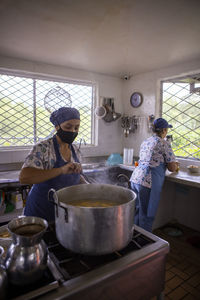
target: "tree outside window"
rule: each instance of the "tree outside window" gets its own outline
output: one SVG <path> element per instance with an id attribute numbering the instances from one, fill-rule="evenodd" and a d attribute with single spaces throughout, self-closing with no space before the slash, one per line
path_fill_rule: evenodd
<path id="1" fill-rule="evenodd" d="M 176 156 L 186 158 L 200 159 L 200 96 L 199 89 L 193 90 L 191 88 L 191 81 L 187 77 L 182 79 L 175 79 L 162 82 L 162 117 L 166 119 L 173 127 L 170 132 L 173 136 L 172 148 Z"/>

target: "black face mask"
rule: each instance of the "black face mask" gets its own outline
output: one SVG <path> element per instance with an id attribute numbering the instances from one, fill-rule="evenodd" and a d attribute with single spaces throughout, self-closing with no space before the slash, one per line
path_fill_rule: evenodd
<path id="1" fill-rule="evenodd" d="M 75 138 L 77 137 L 78 133 L 76 132 L 66 131 L 62 130 L 61 126 L 57 132 L 57 134 L 63 142 L 68 144 L 72 144 Z"/>

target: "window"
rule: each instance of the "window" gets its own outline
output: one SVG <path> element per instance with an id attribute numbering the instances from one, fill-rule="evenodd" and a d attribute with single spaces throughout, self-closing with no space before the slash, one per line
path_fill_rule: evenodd
<path id="1" fill-rule="evenodd" d="M 49 120 L 50 113 L 54 110 L 65 105 L 75 107 L 80 111 L 81 117 L 81 124 L 79 134 L 79 139 L 83 138 L 87 144 L 93 144 L 94 138 L 94 122 L 92 113 L 93 111 L 95 88 L 94 84 L 60 80 L 43 79 L 32 77 L 13 76 L 8 74 L 0 74 L 0 147 L 3 148 L 17 146 L 29 146 L 34 144 L 53 135 L 55 131 L 53 126 Z"/>
<path id="2" fill-rule="evenodd" d="M 176 156 L 180 157 L 189 158 L 200 159 L 200 93 L 199 86 L 200 80 L 198 76 L 194 76 L 190 77 L 187 77 L 164 81 L 162 83 L 162 117 L 166 119 L 173 127 L 170 131 L 173 137 L 172 147 Z"/>

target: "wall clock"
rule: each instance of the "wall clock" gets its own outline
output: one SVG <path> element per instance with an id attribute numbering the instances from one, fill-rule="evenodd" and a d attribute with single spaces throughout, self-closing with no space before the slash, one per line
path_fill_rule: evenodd
<path id="1" fill-rule="evenodd" d="M 135 108 L 139 107 L 142 103 L 143 102 L 143 98 L 142 94 L 138 92 L 134 92 L 131 96 L 130 98 L 130 102 L 131 106 Z"/>

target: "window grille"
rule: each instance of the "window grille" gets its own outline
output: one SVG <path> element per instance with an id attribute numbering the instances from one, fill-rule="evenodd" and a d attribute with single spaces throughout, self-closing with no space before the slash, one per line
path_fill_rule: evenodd
<path id="1" fill-rule="evenodd" d="M 66 105 L 70 105 L 76 108 L 80 111 L 81 119 L 81 124 L 78 136 L 76 140 L 78 142 L 81 138 L 84 139 L 87 144 L 93 144 L 94 136 L 93 116 L 94 94 L 95 87 L 92 83 L 85 84 L 79 82 L 61 81 L 56 81 L 47 79 L 21 77 L 7 74 L 0 74 L 0 147 L 29 146 L 34 144 L 53 135 L 55 130 L 49 119 L 50 115 L 50 111 Z M 46 108 L 44 100 L 49 91 L 57 88 L 66 91 L 70 98 L 70 102 L 61 97 L 60 99 L 50 103 Z M 50 106 L 51 110 L 48 109 Z"/>
<path id="2" fill-rule="evenodd" d="M 190 80 L 175 80 L 162 82 L 162 117 L 166 119 L 173 127 L 170 132 L 173 136 L 172 148 L 176 156 L 180 157 L 189 158 L 200 159 L 200 93 L 197 91 L 192 92 Z"/>

